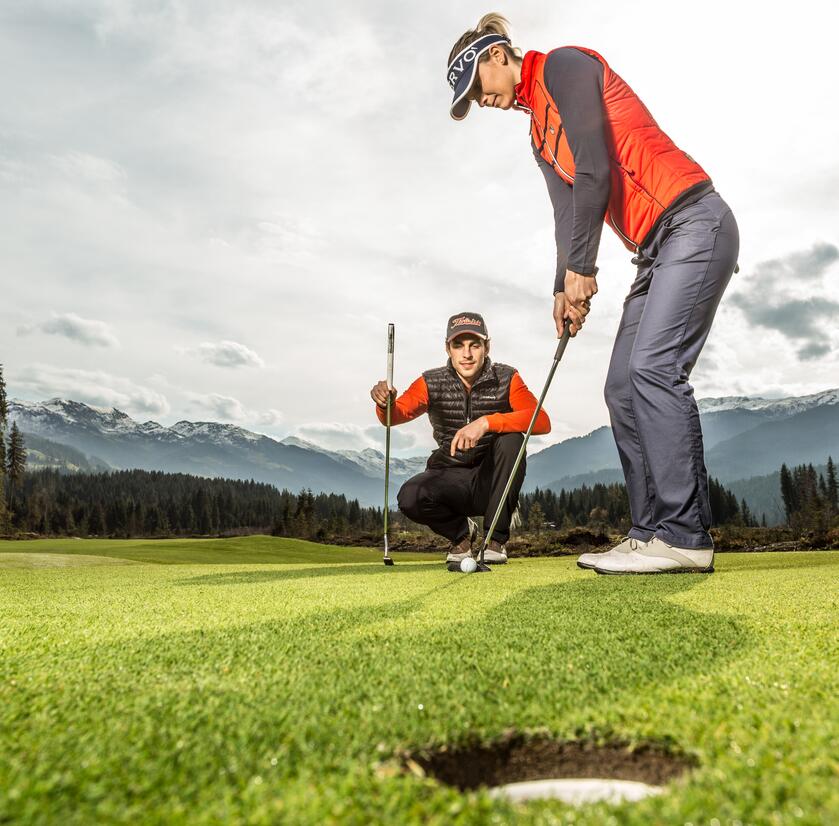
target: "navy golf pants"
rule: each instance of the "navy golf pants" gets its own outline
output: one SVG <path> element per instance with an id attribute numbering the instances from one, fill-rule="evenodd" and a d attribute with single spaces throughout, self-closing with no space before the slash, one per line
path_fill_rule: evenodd
<path id="1" fill-rule="evenodd" d="M 739 252 L 739 231 L 731 209 L 714 190 L 666 219 L 633 261 L 638 264 L 637 276 L 625 301 L 607 377 L 604 394 L 627 486 L 632 520 L 630 536 L 647 542 L 654 536 L 679 547 L 701 549 L 714 547 L 709 531 L 711 520 L 701 424 L 689 377 L 707 337 L 718 306 L 734 270 Z"/>
<path id="2" fill-rule="evenodd" d="M 430 468 L 406 481 L 398 493 L 398 504 L 402 513 L 415 522 L 429 526 L 434 532 L 458 544 L 468 533 L 467 516 L 484 516 L 485 531 L 489 529 L 524 438 L 522 433 L 505 433 L 497 435 L 480 464 L 474 467 L 440 467 Z M 518 503 L 519 493 L 525 477 L 527 461 L 523 458 L 491 539 L 503 544 L 509 540 L 512 516 Z"/>

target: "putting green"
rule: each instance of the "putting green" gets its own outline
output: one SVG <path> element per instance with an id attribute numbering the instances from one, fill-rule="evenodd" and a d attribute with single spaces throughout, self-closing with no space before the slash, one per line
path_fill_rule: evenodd
<path id="1" fill-rule="evenodd" d="M 435 557 L 397 557 L 396 567 L 384 567 L 379 550 L 335 548 L 292 540 L 256 537 L 232 540 L 0 542 L 0 823 L 508 823 L 839 823 L 837 588 L 839 552 L 719 555 L 714 576 L 602 577 L 577 569 L 572 558 L 521 560 L 479 577 L 448 573 Z M 694 756 L 700 767 L 657 797 L 615 806 L 596 804 L 576 810 L 557 802 L 510 803 L 481 792 L 463 794 L 413 774 L 401 775 L 390 756 L 403 749 L 496 738 L 508 729 L 545 730 L 558 737 L 665 742 Z M 135 563 L 19 567 L 6 561 L 43 554 Z"/>

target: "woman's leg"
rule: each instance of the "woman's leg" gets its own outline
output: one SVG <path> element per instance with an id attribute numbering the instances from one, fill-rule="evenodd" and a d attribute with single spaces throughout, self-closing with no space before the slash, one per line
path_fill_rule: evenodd
<path id="1" fill-rule="evenodd" d="M 736 265 L 739 248 L 739 234 L 734 215 L 715 191 L 677 213 L 663 225 L 647 249 L 652 262 L 649 290 L 637 328 L 628 370 L 635 421 L 654 492 L 653 516 L 656 537 L 678 547 L 697 549 L 714 547 L 708 531 L 711 519 L 701 426 L 689 376 L 708 335 L 717 308 Z"/>
<path id="2" fill-rule="evenodd" d="M 656 527 L 653 515 L 655 491 L 651 483 L 641 440 L 638 433 L 632 401 L 632 392 L 629 376 L 629 364 L 649 285 L 649 261 L 640 265 L 636 279 L 624 305 L 623 313 L 613 349 L 604 390 L 605 401 L 609 412 L 613 434 L 626 481 L 632 525 L 628 536 L 643 541 L 649 541 L 655 533 Z"/>

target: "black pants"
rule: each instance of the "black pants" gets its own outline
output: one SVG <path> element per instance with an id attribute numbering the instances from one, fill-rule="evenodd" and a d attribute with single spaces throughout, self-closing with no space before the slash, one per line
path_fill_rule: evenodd
<path id="1" fill-rule="evenodd" d="M 415 522 L 429 526 L 433 531 L 456 543 L 468 534 L 467 516 L 484 515 L 485 530 L 489 528 L 523 440 L 522 433 L 505 433 L 496 437 L 481 463 L 474 467 L 446 467 L 429 469 L 409 479 L 400 489 L 397 499 L 400 511 Z M 504 508 L 491 538 L 502 544 L 509 539 L 511 520 L 525 476 L 525 462 L 524 458 L 519 467 Z"/>

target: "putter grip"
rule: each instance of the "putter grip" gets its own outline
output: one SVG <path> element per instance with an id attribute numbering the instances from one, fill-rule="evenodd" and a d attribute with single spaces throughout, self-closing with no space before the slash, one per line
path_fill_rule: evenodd
<path id="1" fill-rule="evenodd" d="M 557 362 L 561 360 L 570 338 L 570 325 L 566 324 L 562 335 L 558 343 L 554 359 Z"/>
<path id="2" fill-rule="evenodd" d="M 393 386 L 394 346 L 395 344 L 395 326 L 391 322 L 388 326 L 388 341 L 387 364 L 387 383 L 390 390 Z"/>

